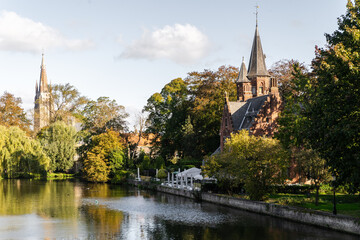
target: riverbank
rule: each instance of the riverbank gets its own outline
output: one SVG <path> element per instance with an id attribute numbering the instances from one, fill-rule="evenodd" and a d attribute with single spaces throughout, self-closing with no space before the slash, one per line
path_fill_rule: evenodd
<path id="1" fill-rule="evenodd" d="M 342 215 L 334 215 L 330 213 L 297 207 L 286 206 L 270 203 L 254 201 L 226 196 L 222 196 L 210 193 L 201 192 L 197 193 L 193 191 L 188 191 L 181 189 L 172 188 L 164 186 L 151 184 L 150 182 L 145 182 L 129 181 L 131 185 L 143 187 L 161 192 L 189 198 L 197 200 L 196 199 L 221 205 L 240 209 L 257 213 L 264 214 L 289 220 L 312 225 L 349 233 L 360 235 L 360 219 Z"/>

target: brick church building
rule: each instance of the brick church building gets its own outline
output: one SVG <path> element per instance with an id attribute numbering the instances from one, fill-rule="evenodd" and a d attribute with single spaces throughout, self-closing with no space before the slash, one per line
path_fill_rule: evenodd
<path id="1" fill-rule="evenodd" d="M 252 134 L 258 136 L 273 136 L 274 132 L 277 128 L 276 120 L 280 112 L 281 102 L 279 94 L 277 80 L 271 76 L 267 70 L 259 33 L 258 29 L 258 25 L 256 22 L 256 28 L 249 63 L 247 70 L 243 59 L 238 77 L 236 81 L 237 91 L 237 102 L 229 101 L 226 93 L 225 100 L 225 104 L 222 117 L 220 132 L 220 150 L 223 150 L 226 139 L 229 138 L 231 133 L 234 133 L 244 129 L 248 130 Z"/>

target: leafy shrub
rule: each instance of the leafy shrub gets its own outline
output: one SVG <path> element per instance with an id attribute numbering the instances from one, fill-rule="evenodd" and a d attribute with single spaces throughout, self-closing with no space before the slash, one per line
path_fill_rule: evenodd
<path id="1" fill-rule="evenodd" d="M 123 183 L 126 181 L 128 175 L 129 175 L 127 171 L 123 170 L 118 170 L 120 171 L 116 171 L 112 179 L 111 178 L 111 183 L 112 183 L 116 184 Z"/>
<path id="2" fill-rule="evenodd" d="M 161 169 L 158 171 L 157 178 L 162 179 L 163 179 L 167 178 L 168 174 L 166 170 L 165 169 Z"/>

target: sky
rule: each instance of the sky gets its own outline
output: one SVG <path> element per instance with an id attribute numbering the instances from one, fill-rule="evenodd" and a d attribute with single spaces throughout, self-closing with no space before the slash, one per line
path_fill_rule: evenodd
<path id="1" fill-rule="evenodd" d="M 103 95 L 116 100 L 118 104 L 123 105 L 130 116 L 128 120 L 130 129 L 134 123 L 135 115 L 140 112 L 150 96 L 156 92 L 160 92 L 164 85 L 177 77 L 185 78 L 189 72 L 207 69 L 214 70 L 223 65 L 239 67 L 243 56 L 248 64 L 256 21 L 255 12 L 258 5 L 259 31 L 268 69 L 277 61 L 284 59 L 295 59 L 309 65 L 314 57 L 315 44 L 323 48 L 326 44 L 325 33 L 333 33 L 337 28 L 337 18 L 346 12 L 346 0 L 222 0 L 131 0 L 0 0 L 0 94 L 6 91 L 22 98 L 24 110 L 30 110 L 34 107 L 35 83 L 39 81 L 40 73 L 41 55 L 44 51 L 45 64 L 49 81 L 53 84 L 64 84 L 69 83 L 78 89 L 82 95 L 94 100 Z"/>

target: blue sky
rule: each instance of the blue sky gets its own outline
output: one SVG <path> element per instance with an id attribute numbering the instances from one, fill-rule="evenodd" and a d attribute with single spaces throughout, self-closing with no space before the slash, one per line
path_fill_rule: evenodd
<path id="1" fill-rule="evenodd" d="M 1 0 L 0 8 L 0 94 L 7 91 L 22 99 L 25 110 L 33 108 L 33 101 L 35 93 L 35 82 L 39 79 L 42 48 L 44 50 L 48 79 L 55 84 L 71 83 L 85 96 L 95 99 L 101 96 L 107 96 L 125 106 L 127 111 L 132 115 L 140 111 L 152 93 L 159 92 L 165 84 L 178 77 L 185 77 L 189 71 L 215 70 L 222 65 L 240 66 L 243 55 L 248 63 L 255 26 L 255 6 L 259 4 L 259 29 L 268 68 L 277 61 L 283 59 L 296 59 L 309 65 L 314 55 L 314 45 L 324 46 L 325 40 L 324 33 L 331 33 L 337 29 L 337 18 L 346 12 L 346 0 L 257 0 L 224 0 L 220 1 L 204 0 L 136 0 L 130 1 L 110 0 Z M 130 117 L 129 122 L 133 124 Z"/>

